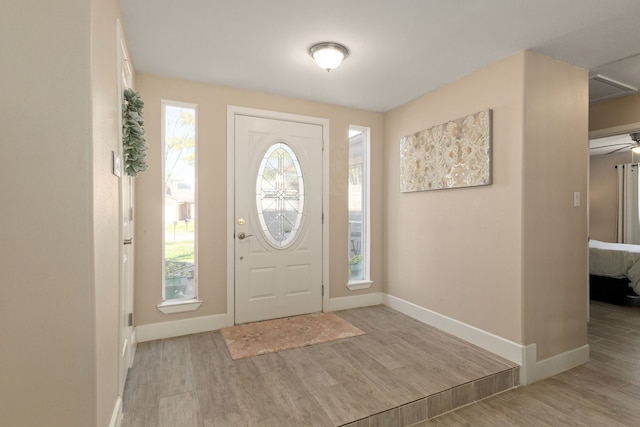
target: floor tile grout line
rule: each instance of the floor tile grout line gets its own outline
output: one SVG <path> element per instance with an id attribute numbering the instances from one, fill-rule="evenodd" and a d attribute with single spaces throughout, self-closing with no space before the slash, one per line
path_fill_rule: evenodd
<path id="1" fill-rule="evenodd" d="M 430 394 L 412 401 L 407 402 L 386 410 L 374 413 L 369 416 L 338 425 L 337 427 L 344 427 L 366 420 L 370 420 L 374 417 L 403 407 L 424 400 L 427 405 L 427 398 L 446 393 L 456 388 L 477 382 L 490 377 L 495 377 L 508 371 L 514 372 L 514 370 L 519 369 L 519 365 L 496 373 L 487 375 L 467 382 L 462 384 L 456 385 L 447 389 Z M 452 408 L 442 413 L 431 416 L 430 417 L 427 411 L 427 417 L 412 424 L 407 426 L 408 427 L 425 421 L 434 419 L 438 417 L 492 397 L 519 387 L 521 385 L 512 384 L 511 387 L 502 390 L 498 390 L 486 396 Z"/>

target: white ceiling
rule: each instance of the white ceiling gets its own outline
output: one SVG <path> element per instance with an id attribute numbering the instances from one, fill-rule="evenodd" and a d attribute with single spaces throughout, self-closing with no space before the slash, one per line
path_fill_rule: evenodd
<path id="1" fill-rule="evenodd" d="M 523 49 L 529 49 L 584 68 L 634 87 L 640 86 L 640 1 L 632 0 L 267 0 L 122 0 L 124 22 L 136 71 L 275 94 L 374 111 L 384 112 L 473 72 Z M 321 41 L 335 41 L 347 46 L 352 53 L 340 67 L 328 73 L 315 65 L 307 53 L 311 45 Z"/>

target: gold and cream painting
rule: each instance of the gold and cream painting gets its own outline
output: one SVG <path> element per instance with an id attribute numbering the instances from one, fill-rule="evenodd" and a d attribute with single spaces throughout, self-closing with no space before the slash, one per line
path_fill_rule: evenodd
<path id="1" fill-rule="evenodd" d="M 400 140 L 400 192 L 408 192 L 489 185 L 492 179 L 491 166 L 492 110 L 488 109 L 465 117 L 432 127 L 404 137 Z"/>

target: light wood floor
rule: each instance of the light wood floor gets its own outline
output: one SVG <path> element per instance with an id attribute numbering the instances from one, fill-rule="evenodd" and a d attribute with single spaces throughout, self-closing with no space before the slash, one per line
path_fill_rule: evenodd
<path id="1" fill-rule="evenodd" d="M 139 344 L 133 367 L 130 371 L 125 390 L 123 427 L 138 426 L 226 426 L 358 426 L 407 426 L 428 418 L 427 414 L 441 413 L 511 387 L 518 381 L 518 368 L 512 363 L 383 306 L 375 306 L 336 313 L 364 331 L 366 335 L 235 361 L 231 359 L 219 332 L 211 332 Z"/>
<path id="2" fill-rule="evenodd" d="M 503 393 L 414 426 L 421 427 L 434 425 L 451 427 L 466 426 L 640 426 L 640 307 L 624 307 L 596 302 L 591 302 L 591 319 L 588 329 L 590 352 L 590 362 L 551 378 Z"/>
<path id="3" fill-rule="evenodd" d="M 368 333 L 364 336 L 237 361 L 231 361 L 219 332 L 213 332 L 140 344 L 125 390 L 123 426 L 337 426 L 406 426 L 423 427 L 428 425 L 459 426 L 640 426 L 640 307 L 624 307 L 592 302 L 589 329 L 591 360 L 586 364 L 546 380 L 507 391 L 422 422 L 414 422 L 433 415 L 481 398 L 509 385 L 505 372 L 513 372 L 512 364 L 382 306 L 345 311 L 337 313 Z"/>

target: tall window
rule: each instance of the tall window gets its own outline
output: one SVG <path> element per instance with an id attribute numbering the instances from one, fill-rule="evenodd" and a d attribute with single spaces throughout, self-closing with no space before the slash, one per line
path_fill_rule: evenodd
<path id="1" fill-rule="evenodd" d="M 163 301 L 191 300 L 197 298 L 196 237 L 197 218 L 196 213 L 196 164 L 197 114 L 196 105 L 175 102 L 163 101 L 163 128 L 164 210 L 164 237 L 163 256 L 164 260 Z"/>
<path id="2" fill-rule="evenodd" d="M 358 282 L 369 281 L 369 170 L 369 129 L 355 126 L 351 126 L 349 132 L 349 163 L 348 186 L 348 211 L 349 215 L 348 238 L 349 250 L 348 254 L 349 282 Z"/>

